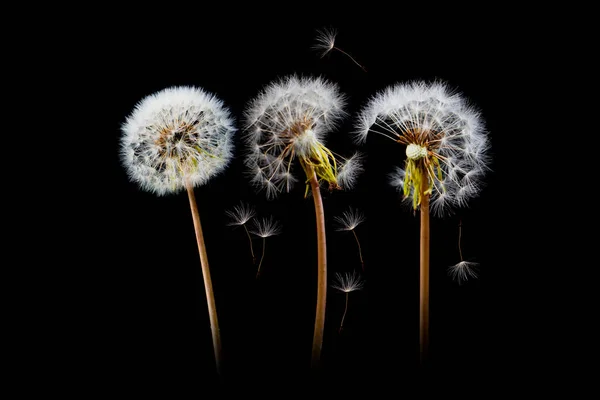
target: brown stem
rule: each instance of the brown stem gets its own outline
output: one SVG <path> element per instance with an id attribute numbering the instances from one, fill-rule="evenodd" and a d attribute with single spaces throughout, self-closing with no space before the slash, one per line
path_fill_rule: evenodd
<path id="1" fill-rule="evenodd" d="M 323 338 L 325 319 L 327 280 L 326 238 L 325 231 L 325 222 L 323 205 L 319 185 L 315 171 L 308 165 L 306 169 L 309 180 L 314 200 L 315 209 L 318 249 L 318 270 L 317 299 L 315 321 L 312 351 L 312 360 L 311 364 L 312 368 L 316 368 L 320 366 L 320 360 Z"/>
<path id="2" fill-rule="evenodd" d="M 421 220 L 420 229 L 420 363 L 423 367 L 426 361 L 429 348 L 429 255 L 430 236 L 429 215 L 429 195 L 421 194 L 420 215 Z M 427 175 L 423 174 L 424 183 L 423 187 L 427 187 Z"/>
<path id="3" fill-rule="evenodd" d="M 343 326 L 344 321 L 347 311 L 348 306 L 349 292 L 345 292 L 346 297 L 345 302 L 345 308 L 341 321 L 339 331 L 341 333 Z"/>
<path id="4" fill-rule="evenodd" d="M 362 252 L 359 240 L 357 236 L 357 235 L 353 229 L 352 232 L 353 233 L 356 240 L 358 246 L 359 254 L 360 259 L 363 272 L 364 272 L 364 263 L 362 255 Z"/>
<path id="5" fill-rule="evenodd" d="M 217 373 L 221 376 L 221 344 L 219 327 L 213 290 L 205 244 L 197 205 L 192 185 L 186 185 L 188 195 L 193 219 L 200 258 L 204 284 L 206 296 L 210 322 Z"/>

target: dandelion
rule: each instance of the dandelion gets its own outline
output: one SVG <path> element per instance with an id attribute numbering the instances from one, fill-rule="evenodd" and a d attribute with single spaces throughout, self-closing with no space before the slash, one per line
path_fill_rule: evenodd
<path id="1" fill-rule="evenodd" d="M 251 220 L 255 215 L 255 210 L 248 205 L 242 202 L 241 204 L 234 207 L 233 210 L 227 211 L 226 210 L 226 214 L 233 220 L 228 224 L 231 226 L 243 226 L 249 240 L 250 245 L 250 249 L 253 262 L 255 265 L 256 259 L 253 248 L 252 239 L 248 230 L 246 226 L 247 222 Z"/>
<path id="2" fill-rule="evenodd" d="M 364 280 L 355 272 L 342 274 L 337 272 L 335 276 L 335 281 L 332 286 L 333 288 L 345 293 L 345 307 L 339 329 L 340 334 L 342 332 L 344 320 L 348 309 L 349 293 L 353 291 L 362 290 L 364 286 Z"/>
<path id="3" fill-rule="evenodd" d="M 338 225 L 337 231 L 350 231 L 352 232 L 357 243 L 362 269 L 364 272 L 364 261 L 362 256 L 362 252 L 360 242 L 356 233 L 355 228 L 362 223 L 365 219 L 364 214 L 351 208 L 347 211 L 344 211 L 341 216 L 334 217 L 334 220 Z"/>
<path id="4" fill-rule="evenodd" d="M 487 172 L 489 159 L 488 152 L 490 146 L 480 114 L 461 94 L 451 91 L 444 82 L 427 83 L 422 81 L 415 81 L 410 83 L 394 85 L 372 97 L 359 115 L 358 128 L 355 139 L 360 143 L 365 141 L 369 132 L 374 132 L 405 146 L 406 157 L 403 168 L 398 168 L 391 181 L 403 194 L 405 200 L 410 201 L 414 211 L 420 209 L 421 222 L 420 233 L 420 337 L 421 361 L 425 361 L 429 338 L 429 211 L 441 216 L 455 208 L 467 206 L 468 200 L 480 193 L 483 176 Z"/>
<path id="5" fill-rule="evenodd" d="M 267 198 L 272 198 L 284 191 L 290 191 L 294 183 L 301 179 L 306 183 L 305 198 L 310 189 L 314 199 L 317 231 L 318 257 L 318 266 L 317 303 L 312 355 L 312 365 L 316 367 L 319 363 L 323 338 L 327 282 L 325 224 L 323 204 L 320 191 L 321 184 L 326 184 L 329 190 L 350 188 L 361 169 L 360 154 L 356 154 L 348 159 L 344 159 L 327 148 L 324 143 L 325 136 L 335 129 L 340 121 L 347 115 L 344 109 L 346 101 L 336 85 L 321 78 L 300 78 L 294 75 L 270 84 L 248 105 L 245 114 L 245 139 L 249 150 L 246 159 L 246 164 L 250 171 L 251 181 L 257 188 L 266 190 Z M 296 159 L 304 172 L 303 177 L 296 177 Z"/>
<path id="6" fill-rule="evenodd" d="M 462 221 L 459 221 L 459 225 L 458 246 L 460 258 L 460 262 L 452 266 L 448 267 L 448 273 L 452 278 L 452 279 L 457 281 L 459 285 L 466 281 L 470 278 L 477 278 L 476 268 L 477 268 L 479 264 L 474 262 L 465 261 L 463 257 L 461 245 L 462 227 Z"/>
<path id="7" fill-rule="evenodd" d="M 122 126 L 122 136 L 120 146 L 120 155 L 130 179 L 138 184 L 143 189 L 159 195 L 171 194 L 186 190 L 188 195 L 198 247 L 207 301 L 217 371 L 221 373 L 221 343 L 213 290 L 204 238 L 193 188 L 202 185 L 225 169 L 231 160 L 233 147 L 232 138 L 236 130 L 233 119 L 221 100 L 200 88 L 180 86 L 167 88 L 143 98 L 135 107 Z"/>
<path id="8" fill-rule="evenodd" d="M 262 238 L 263 240 L 262 254 L 257 271 L 256 278 L 258 278 L 260 274 L 260 270 L 264 257 L 265 253 L 266 239 L 268 237 L 277 235 L 281 233 L 281 228 L 278 222 L 273 219 L 273 216 L 268 219 L 264 218 L 255 223 L 255 229 L 252 230 L 252 233 Z"/>
<path id="9" fill-rule="evenodd" d="M 365 67 L 358 63 L 351 55 L 339 48 L 335 46 L 335 40 L 337 35 L 337 31 L 332 28 L 326 28 L 319 30 L 317 30 L 316 43 L 312 48 L 317 51 L 322 51 L 321 58 L 333 50 L 337 50 L 348 57 L 358 66 L 364 71 L 367 72 Z"/>

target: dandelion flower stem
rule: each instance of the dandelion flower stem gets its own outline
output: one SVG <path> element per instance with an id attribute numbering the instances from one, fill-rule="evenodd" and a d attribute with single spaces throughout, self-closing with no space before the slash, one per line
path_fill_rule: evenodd
<path id="1" fill-rule="evenodd" d="M 420 207 L 420 298 L 420 365 L 424 367 L 427 357 L 429 342 L 429 251 L 430 239 L 429 208 L 429 194 L 420 193 L 421 202 Z M 423 172 L 422 177 L 424 183 L 421 187 L 422 193 L 427 186 L 427 174 Z"/>
<path id="2" fill-rule="evenodd" d="M 256 278 L 258 278 L 260 274 L 260 269 L 264 258 L 265 252 L 266 243 L 266 239 L 267 238 L 263 237 L 263 245 L 261 258 L 259 263 L 257 271 Z"/>
<path id="3" fill-rule="evenodd" d="M 306 170 L 314 199 L 318 248 L 318 270 L 317 297 L 315 321 L 312 351 L 312 360 L 311 365 L 313 369 L 319 367 L 323 338 L 325 319 L 326 298 L 327 284 L 327 268 L 326 247 L 325 224 L 324 211 L 319 184 L 315 171 L 312 166 L 307 165 Z"/>
<path id="4" fill-rule="evenodd" d="M 254 265 L 256 262 L 256 258 L 253 249 L 252 239 L 250 234 L 245 224 L 243 225 L 249 240 L 251 253 L 253 262 Z"/>
<path id="5" fill-rule="evenodd" d="M 360 260 L 361 262 L 362 269 L 364 272 L 364 261 L 362 256 L 362 252 L 360 244 L 358 237 L 356 233 L 353 228 L 352 232 L 356 240 L 358 247 Z"/>
<path id="6" fill-rule="evenodd" d="M 341 321 L 339 331 L 341 333 L 343 329 L 343 325 L 345 317 L 347 312 L 349 297 L 349 292 L 345 292 L 345 298 L 346 296 L 345 303 L 345 307 L 343 315 Z"/>
<path id="7" fill-rule="evenodd" d="M 221 342 L 214 295 L 212 285 L 206 249 L 198 210 L 192 185 L 186 184 L 195 230 L 199 252 L 208 308 L 213 344 L 217 373 L 221 376 Z"/>

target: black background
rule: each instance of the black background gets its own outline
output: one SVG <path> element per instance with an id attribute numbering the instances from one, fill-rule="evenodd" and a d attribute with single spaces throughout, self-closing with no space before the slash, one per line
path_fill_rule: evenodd
<path id="1" fill-rule="evenodd" d="M 194 396 L 211 387 L 256 394 L 271 390 L 300 391 L 316 381 L 309 374 L 316 294 L 316 237 L 313 198 L 304 198 L 303 184 L 269 202 L 250 186 L 243 169 L 241 132 L 236 133 L 236 156 L 226 171 L 195 192 L 204 231 L 223 344 L 225 383 L 218 386 L 202 277 L 187 194 L 159 196 L 142 191 L 129 179 L 119 157 L 120 126 L 138 101 L 148 95 L 170 86 L 194 85 L 222 99 L 240 126 L 245 105 L 267 84 L 286 75 L 320 76 L 336 83 L 347 97 L 349 117 L 327 139 L 327 147 L 345 156 L 359 149 L 366 154 L 365 169 L 353 191 L 322 192 L 327 226 L 328 276 L 361 268 L 352 233 L 335 231 L 334 218 L 351 206 L 362 211 L 367 220 L 357 228 L 365 260 L 365 290 L 351 293 L 344 332 L 337 331 L 344 308 L 344 295 L 329 287 L 322 358 L 323 373 L 318 382 L 340 392 L 357 390 L 402 392 L 416 387 L 452 390 L 520 384 L 534 356 L 523 350 L 532 334 L 525 326 L 534 318 L 527 312 L 516 312 L 519 268 L 528 259 L 520 253 L 525 225 L 516 226 L 510 199 L 515 156 L 510 135 L 516 136 L 514 114 L 524 106 L 528 96 L 517 96 L 522 79 L 536 79 L 525 60 L 538 50 L 522 13 L 514 10 L 471 10 L 418 6 L 352 10 L 346 14 L 300 5 L 295 10 L 225 8 L 230 11 L 160 7 L 147 13 L 100 12 L 100 21 L 82 18 L 70 36 L 73 41 L 79 30 L 92 33 L 74 50 L 91 69 L 79 73 L 79 82 L 94 82 L 96 107 L 93 143 L 101 186 L 95 194 L 98 205 L 88 211 L 86 224 L 93 226 L 95 248 L 81 258 L 78 292 L 86 301 L 72 303 L 78 327 L 69 338 L 78 343 L 73 365 L 81 374 L 87 392 L 120 391 L 124 394 L 161 394 L 168 398 Z M 404 148 L 371 134 L 363 147 L 350 142 L 355 115 L 372 95 L 390 85 L 414 80 L 444 80 L 480 110 L 491 139 L 491 168 L 480 196 L 450 217 L 431 217 L 430 366 L 424 373 L 418 367 L 419 289 L 419 218 L 401 203 L 401 195 L 387 183 L 387 174 L 404 161 Z M 262 276 L 256 281 L 244 230 L 229 226 L 225 212 L 243 201 L 253 206 L 260 218 L 272 216 L 282 223 L 283 233 L 267 239 Z M 462 252 L 466 259 L 480 263 L 479 278 L 458 286 L 447 274 L 447 267 L 458 262 L 458 221 L 462 221 Z M 313 48 L 318 28 L 337 29 L 336 46 L 352 55 L 368 72 L 364 71 L 335 49 L 322 58 Z M 255 237 L 254 247 L 260 257 L 260 239 Z"/>

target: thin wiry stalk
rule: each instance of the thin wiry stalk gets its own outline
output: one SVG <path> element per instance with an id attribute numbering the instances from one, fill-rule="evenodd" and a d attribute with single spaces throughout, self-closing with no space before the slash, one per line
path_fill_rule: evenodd
<path id="1" fill-rule="evenodd" d="M 347 312 L 348 306 L 349 296 L 349 292 L 345 292 L 345 307 L 343 315 L 341 321 L 339 331 L 339 333 L 341 333 L 343 329 L 343 325 L 345 317 Z"/>
<path id="2" fill-rule="evenodd" d="M 323 340 L 325 317 L 327 282 L 327 268 L 326 247 L 325 224 L 324 211 L 322 199 L 316 173 L 309 164 L 306 168 L 307 172 L 313 172 L 308 178 L 312 191 L 315 209 L 318 249 L 318 270 L 317 299 L 313 340 L 311 368 L 317 368 L 320 366 L 320 359 Z"/>
<path id="3" fill-rule="evenodd" d="M 249 240 L 251 253 L 253 262 L 254 265 L 256 262 L 256 258 L 253 249 L 253 245 L 251 236 L 245 224 L 244 223 L 244 228 Z"/>
<path id="4" fill-rule="evenodd" d="M 256 278 L 258 278 L 260 274 L 260 269 L 264 258 L 265 252 L 266 243 L 266 239 L 267 238 L 263 237 L 263 241 L 262 252 L 261 258 L 259 263 L 256 275 Z"/>
<path id="5" fill-rule="evenodd" d="M 190 184 L 186 185 L 190 204 L 198 247 L 206 296 L 213 343 L 213 347 L 217 371 L 220 376 L 222 371 L 221 348 L 221 341 L 214 294 L 212 284 L 206 249 L 198 210 L 193 188 Z"/>
<path id="6" fill-rule="evenodd" d="M 364 261 L 362 256 L 362 252 L 359 240 L 355 230 L 352 230 L 352 232 L 356 240 L 358 247 L 359 255 L 361 263 L 362 269 L 364 272 Z"/>

